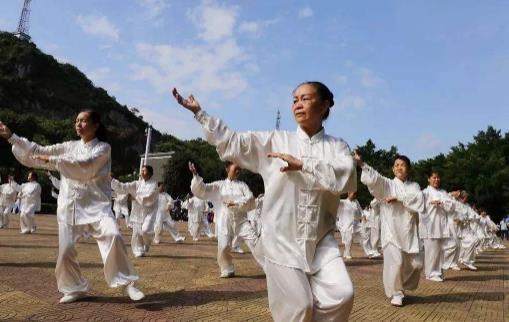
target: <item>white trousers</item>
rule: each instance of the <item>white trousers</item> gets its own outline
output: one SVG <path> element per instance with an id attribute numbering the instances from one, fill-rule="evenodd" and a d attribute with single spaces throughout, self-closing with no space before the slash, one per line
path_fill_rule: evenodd
<path id="1" fill-rule="evenodd" d="M 131 262 L 129 261 L 126 248 L 122 237 L 118 229 L 115 219 L 110 217 L 104 217 L 100 221 L 85 225 L 68 225 L 63 223 L 59 223 L 59 252 L 55 271 L 57 282 L 58 290 L 66 295 L 76 293 L 83 293 L 89 291 L 89 285 L 87 280 L 82 276 L 75 247 L 77 241 L 82 236 L 84 231 L 88 231 L 91 236 L 96 239 L 104 266 L 104 274 L 107 284 L 111 287 L 116 287 L 128 284 L 139 279 Z"/>
<path id="2" fill-rule="evenodd" d="M 341 231 L 341 234 L 342 242 L 344 245 L 343 257 L 351 257 L 351 250 L 353 239 L 353 232 L 349 230 L 345 231 Z"/>
<path id="3" fill-rule="evenodd" d="M 461 241 L 460 257 L 461 261 L 467 264 L 473 265 L 475 261 L 475 250 L 479 243 L 479 241 L 476 236 L 470 233 L 465 233 L 467 234 L 463 234 L 463 238 Z"/>
<path id="4" fill-rule="evenodd" d="M 232 259 L 231 250 L 232 240 L 234 236 L 238 236 L 240 241 L 244 241 L 249 248 L 254 258 L 260 265 L 263 269 L 265 261 L 262 248 L 260 243 L 258 243 L 259 237 L 251 225 L 247 218 L 235 223 L 231 218 L 227 218 L 227 219 L 218 224 L 218 232 L 217 236 L 218 240 L 218 246 L 217 261 L 220 268 L 221 274 L 234 273 L 234 267 Z M 223 224 L 227 226 L 223 228 Z"/>
<path id="5" fill-rule="evenodd" d="M 319 321 L 347 321 L 353 306 L 354 291 L 352 283 L 342 259 L 338 256 L 324 266 L 314 274 L 308 274 L 299 269 L 291 268 L 275 264 L 267 260 L 265 266 L 269 304 L 274 322 Z"/>
<path id="6" fill-rule="evenodd" d="M 131 242 L 131 246 L 133 254 L 138 257 L 140 256 L 144 256 L 149 249 L 152 241 L 154 237 L 154 229 L 155 219 L 152 215 L 148 215 L 143 218 L 143 222 L 141 223 L 132 222 L 131 224 L 133 228 Z"/>
<path id="7" fill-rule="evenodd" d="M 370 240 L 371 238 L 371 242 L 372 248 L 376 251 L 378 251 L 380 247 L 380 233 L 381 233 L 379 224 L 377 227 L 371 227 L 370 231 L 371 235 Z"/>
<path id="8" fill-rule="evenodd" d="M 12 207 L 6 206 L 0 206 L 0 228 L 7 228 L 9 224 L 9 220 L 10 208 Z"/>
<path id="9" fill-rule="evenodd" d="M 209 238 L 213 238 L 214 236 L 214 234 L 211 229 L 210 225 L 208 221 L 207 216 L 203 216 L 201 225 L 200 234 L 204 234 Z"/>
<path id="10" fill-rule="evenodd" d="M 377 253 L 377 249 L 373 247 L 370 239 L 371 237 L 371 229 L 366 227 L 364 227 L 361 231 L 361 244 L 365 253 L 368 257 L 371 256 L 375 255 Z"/>
<path id="11" fill-rule="evenodd" d="M 403 295 L 404 290 L 415 290 L 418 285 L 421 270 L 423 265 L 421 254 L 413 254 L 407 253 L 390 243 L 383 248 L 384 265 L 383 270 L 383 280 L 386 296 L 391 299 L 394 295 Z"/>
<path id="12" fill-rule="evenodd" d="M 35 222 L 35 213 L 31 212 L 27 213 L 23 212 L 20 215 L 20 225 L 21 233 L 25 233 L 23 234 L 35 232 L 36 227 Z"/>
<path id="13" fill-rule="evenodd" d="M 442 269 L 449 269 L 454 266 L 458 266 L 459 253 L 460 247 L 460 240 L 456 237 L 449 237 L 443 241 L 442 245 L 443 255 L 443 260 Z"/>
<path id="14" fill-rule="evenodd" d="M 154 239 L 155 240 L 159 241 L 160 239 L 161 234 L 163 230 L 167 231 L 170 235 L 175 241 L 179 241 L 183 240 L 183 237 L 179 234 L 178 230 L 174 221 L 170 219 L 166 219 L 165 221 L 160 222 L 156 222 L 154 229 L 155 236 Z"/>
<path id="15" fill-rule="evenodd" d="M 193 222 L 189 221 L 188 224 L 188 229 L 190 234 L 195 241 L 199 240 L 201 227 L 201 222 Z"/>
<path id="16" fill-rule="evenodd" d="M 442 277 L 443 255 L 443 246 L 445 239 L 439 238 L 424 238 L 424 266 L 425 276 L 428 278 L 436 276 L 437 277 Z"/>

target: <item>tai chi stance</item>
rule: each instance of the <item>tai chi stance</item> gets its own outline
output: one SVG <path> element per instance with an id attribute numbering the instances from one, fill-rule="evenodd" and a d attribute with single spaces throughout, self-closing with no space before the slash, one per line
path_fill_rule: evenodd
<path id="1" fill-rule="evenodd" d="M 0 122 L 0 136 L 11 142 L 13 153 L 20 163 L 28 167 L 59 171 L 61 180 L 57 206 L 59 249 L 55 272 L 59 291 L 64 294 L 59 303 L 73 302 L 85 296 L 89 289 L 89 284 L 82 274 L 77 258 L 76 242 L 86 229 L 97 241 L 104 265 L 104 273 L 106 281 L 110 287 L 125 286 L 127 293 L 132 300 L 141 300 L 145 295 L 135 287 L 134 283 L 138 277 L 128 257 L 125 245 L 114 218 L 111 208 L 111 189 L 109 176 L 111 169 L 111 146 L 103 141 L 105 130 L 98 113 L 89 109 L 79 113 L 75 121 L 75 129 L 80 139 L 49 146 L 41 146 L 26 139 L 13 134 L 7 126 Z"/>

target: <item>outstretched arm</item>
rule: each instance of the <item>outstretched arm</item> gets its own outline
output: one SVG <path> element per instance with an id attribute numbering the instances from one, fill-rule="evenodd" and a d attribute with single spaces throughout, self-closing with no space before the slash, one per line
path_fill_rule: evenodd
<path id="1" fill-rule="evenodd" d="M 237 133 L 229 128 L 219 119 L 211 116 L 202 110 L 200 105 L 192 94 L 186 99 L 181 96 L 175 88 L 172 93 L 176 100 L 180 105 L 194 113 L 196 119 L 202 126 L 207 140 L 210 144 L 214 145 L 221 159 L 231 161 L 237 163 L 240 167 L 245 168 L 253 172 L 258 173 L 267 167 L 268 162 L 267 153 L 271 152 L 271 140 L 273 133 L 267 132 L 253 132 Z"/>

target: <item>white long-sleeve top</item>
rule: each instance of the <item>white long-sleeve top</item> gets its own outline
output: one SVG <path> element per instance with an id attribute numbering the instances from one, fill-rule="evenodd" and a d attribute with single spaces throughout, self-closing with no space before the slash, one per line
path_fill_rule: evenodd
<path id="1" fill-rule="evenodd" d="M 171 218 L 170 214 L 170 210 L 174 207 L 174 201 L 170 195 L 168 193 L 164 192 L 160 192 L 158 196 L 158 215 L 161 221 L 165 221 Z"/>
<path id="2" fill-rule="evenodd" d="M 122 194 L 131 194 L 133 197 L 133 202 L 130 222 L 142 224 L 146 216 L 152 216 L 152 220 L 155 220 L 157 216 L 159 195 L 157 182 L 152 177 L 148 180 L 139 179 L 139 180 L 126 183 L 122 183 L 116 179 L 111 179 L 111 188 L 116 192 Z"/>
<path id="3" fill-rule="evenodd" d="M 21 188 L 20 184 L 19 186 L 15 181 L 10 181 L 10 182 L 0 185 L 0 206 L 5 207 L 11 207 L 16 201 L 18 192 Z"/>
<path id="4" fill-rule="evenodd" d="M 28 167 L 59 171 L 61 180 L 57 206 L 57 222 L 72 225 L 82 225 L 96 222 L 107 216 L 113 216 L 111 209 L 111 189 L 109 177 L 111 169 L 111 148 L 108 143 L 100 141 L 96 138 L 86 143 L 80 140 L 66 142 L 49 146 L 41 146 L 26 139 L 13 134 L 9 141 L 12 145 L 13 154 L 19 162 Z M 49 155 L 49 162 L 31 159 L 32 155 Z"/>
<path id="5" fill-rule="evenodd" d="M 366 185 L 373 196 L 378 199 L 384 199 L 390 197 L 396 197 L 398 201 L 391 203 L 380 203 L 381 227 L 381 234 L 382 248 L 390 243 L 407 253 L 419 253 L 419 238 L 417 229 L 418 213 L 424 211 L 424 197 L 418 184 L 407 180 L 404 182 L 397 178 L 389 179 L 383 176 L 364 162 L 362 169 L 361 182 Z"/>
<path id="6" fill-rule="evenodd" d="M 190 198 L 183 202 L 182 207 L 183 208 L 188 210 L 188 221 L 192 223 L 200 223 L 202 220 L 203 213 L 207 210 L 208 206 L 207 202 L 205 200 L 201 199 L 196 196 L 192 196 L 194 197 Z"/>
<path id="7" fill-rule="evenodd" d="M 450 235 L 448 224 L 448 216 L 453 216 L 454 204 L 446 191 L 441 189 L 436 189 L 430 186 L 429 186 L 422 191 L 423 193 L 425 205 L 424 212 L 419 214 L 419 234 L 420 238 L 448 238 Z M 431 203 L 435 201 L 441 202 L 439 206 Z"/>
<path id="8" fill-rule="evenodd" d="M 468 210 L 466 206 L 461 202 L 457 200 L 450 196 L 454 206 L 453 211 L 448 217 L 448 224 L 450 236 L 454 238 L 462 238 L 462 230 L 465 225 L 467 225 Z"/>
<path id="9" fill-rule="evenodd" d="M 114 189 L 112 194 L 114 202 L 114 210 L 117 206 L 119 208 L 124 207 L 128 207 L 128 198 L 129 194 L 125 193 L 116 192 Z"/>
<path id="10" fill-rule="evenodd" d="M 281 131 L 236 133 L 230 129 L 220 120 L 211 116 L 200 110 L 195 116 L 204 129 L 207 141 L 215 146 L 220 157 L 238 164 L 242 167 L 262 176 L 265 187 L 264 205 L 262 211 L 262 223 L 263 227 L 262 240 L 263 249 L 266 259 L 280 265 L 301 269 L 308 273 L 314 268 L 321 267 L 333 258 L 340 256 L 335 239 L 329 237 L 323 245 L 324 251 L 317 251 L 317 245 L 324 237 L 334 230 L 336 214 L 339 200 L 338 195 L 343 192 L 356 191 L 356 175 L 355 166 L 349 147 L 345 141 L 326 135 L 324 129 L 310 138 L 300 127 L 294 132 Z M 266 157 L 269 152 L 289 153 L 303 162 L 302 170 L 282 173 L 280 169 L 286 162 Z M 313 263 L 316 251 L 323 255 L 316 256 L 317 262 Z"/>
<path id="11" fill-rule="evenodd" d="M 359 225 L 360 223 L 363 212 L 362 208 L 357 200 L 350 200 L 349 198 L 340 200 L 337 211 L 338 221 L 340 222 L 341 232 L 349 232 L 353 233 L 355 229 L 357 229 L 360 227 L 354 227 Z"/>
<path id="12" fill-rule="evenodd" d="M 41 192 L 42 190 L 40 185 L 38 182 L 32 181 L 33 182 L 22 183 L 19 196 L 20 200 L 20 208 L 22 213 L 33 213 L 41 210 Z"/>
<path id="13" fill-rule="evenodd" d="M 255 208 L 254 196 L 248 186 L 244 182 L 237 180 L 232 181 L 228 179 L 215 181 L 211 183 L 204 183 L 202 177 L 195 175 L 191 182 L 191 190 L 193 194 L 202 199 L 218 200 L 223 205 L 219 207 L 221 212 L 220 216 L 230 216 L 232 220 L 237 221 L 247 217 L 247 212 Z M 235 203 L 235 206 L 227 207 L 228 203 Z"/>

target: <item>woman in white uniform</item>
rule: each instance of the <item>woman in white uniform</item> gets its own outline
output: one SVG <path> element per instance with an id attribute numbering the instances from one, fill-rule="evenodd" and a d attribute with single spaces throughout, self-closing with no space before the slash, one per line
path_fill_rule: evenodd
<path id="1" fill-rule="evenodd" d="M 143 257 L 148 253 L 152 241 L 154 237 L 154 226 L 157 215 L 158 208 L 159 192 L 156 181 L 153 178 L 153 167 L 146 165 L 142 167 L 139 180 L 127 183 L 122 183 L 115 179 L 112 179 L 111 184 L 112 189 L 117 193 L 124 194 L 130 194 L 133 198 L 133 207 L 129 222 L 133 229 L 131 241 L 131 245 L 132 251 L 135 257 Z"/>
<path id="2" fill-rule="evenodd" d="M 36 232 L 35 216 L 35 212 L 41 210 L 41 187 L 37 181 L 38 177 L 35 172 L 29 172 L 28 177 L 28 182 L 21 185 L 19 190 L 20 206 L 20 229 L 22 234 L 27 234 Z"/>
<path id="3" fill-rule="evenodd" d="M 239 236 L 239 242 L 245 241 L 255 258 L 263 268 L 263 258 L 259 255 L 259 251 L 256 247 L 258 236 L 247 218 L 247 212 L 254 208 L 254 197 L 248 186 L 243 182 L 236 179 L 240 173 L 240 169 L 235 163 L 227 163 L 226 167 L 227 179 L 205 184 L 192 163 L 189 165 L 190 170 L 193 174 L 193 178 L 191 184 L 191 190 L 195 196 L 205 199 L 219 200 L 215 203 L 222 206 L 218 213 L 218 223 L 217 228 L 218 248 L 217 259 L 220 270 L 220 276 L 226 278 L 235 276 L 231 253 L 231 247 L 234 236 Z"/>
<path id="4" fill-rule="evenodd" d="M 132 300 L 141 300 L 145 295 L 135 287 L 134 283 L 138 277 L 128 257 L 125 245 L 117 226 L 111 210 L 111 189 L 109 176 L 111 167 L 111 149 L 109 144 L 103 141 L 104 126 L 100 123 L 100 115 L 96 111 L 86 110 L 79 113 L 75 122 L 75 129 L 80 139 L 49 146 L 41 146 L 12 133 L 8 127 L 0 121 L 0 136 L 11 142 L 13 153 L 20 163 L 28 167 L 59 171 L 61 179 L 60 193 L 58 199 L 57 217 L 59 229 L 59 250 L 55 273 L 59 291 L 63 293 L 60 303 L 73 302 L 85 296 L 89 289 L 89 284 L 83 276 L 77 259 L 76 242 L 84 230 L 88 230 L 97 241 L 104 265 L 104 272 L 106 281 L 110 287 L 124 286 L 127 293 Z"/>
<path id="5" fill-rule="evenodd" d="M 15 204 L 17 199 L 18 191 L 20 186 L 15 182 L 14 177 L 9 175 L 6 183 L 0 185 L 0 228 L 7 228 L 9 223 L 9 215 L 14 212 Z"/>
<path id="6" fill-rule="evenodd" d="M 419 235 L 424 243 L 424 271 L 427 279 L 436 282 L 443 282 L 443 277 L 442 267 L 444 260 L 443 246 L 450 236 L 448 224 L 448 217 L 454 215 L 454 203 L 445 190 L 440 189 L 441 181 L 440 175 L 438 171 L 432 170 L 428 177 L 428 187 L 423 190 L 425 206 L 424 212 L 419 214 Z"/>
<path id="7" fill-rule="evenodd" d="M 381 223 L 381 235 L 384 261 L 383 274 L 383 280 L 386 296 L 391 299 L 391 304 L 395 306 L 403 306 L 404 290 L 413 290 L 417 288 L 422 267 L 422 259 L 419 250 L 418 221 L 418 214 L 424 211 L 424 197 L 418 184 L 408 180 L 411 165 L 409 159 L 405 156 L 400 155 L 396 156 L 393 167 L 394 179 L 386 178 L 361 160 L 357 153 L 354 158 L 362 169 L 361 182 L 367 186 L 371 194 L 376 198 L 385 201 L 380 205 Z"/>
<path id="8" fill-rule="evenodd" d="M 356 190 L 356 171 L 349 147 L 345 141 L 326 135 L 322 125 L 333 105 L 333 95 L 326 86 L 318 82 L 307 82 L 300 85 L 294 90 L 292 111 L 298 126 L 296 131 L 278 131 L 237 133 L 229 128 L 220 120 L 205 113 L 192 95 L 185 99 L 174 89 L 173 94 L 180 104 L 194 113 L 197 121 L 202 125 L 208 142 L 214 145 L 221 158 L 235 163 L 263 177 L 265 192 L 261 219 L 263 227 L 260 241 L 265 255 L 265 272 L 267 277 L 268 299 L 274 321 L 347 321 L 353 304 L 353 288 L 334 236 L 336 211 L 338 206 L 340 193 Z"/>
<path id="9" fill-rule="evenodd" d="M 171 217 L 170 211 L 174 206 L 174 201 L 170 195 L 166 191 L 164 182 L 159 182 L 158 185 L 159 194 L 158 197 L 158 211 L 157 215 L 154 229 L 155 233 L 154 241 L 155 245 L 160 243 L 160 237 L 163 229 L 167 231 L 172 237 L 176 243 L 184 243 L 185 238 L 180 235 L 174 221 Z"/>
<path id="10" fill-rule="evenodd" d="M 208 210 L 208 205 L 206 201 L 193 195 L 191 191 L 186 200 L 182 204 L 182 208 L 187 210 L 188 224 L 188 230 L 191 236 L 195 242 L 199 240 L 200 236 L 201 229 L 203 221 L 202 220 L 203 213 Z"/>

